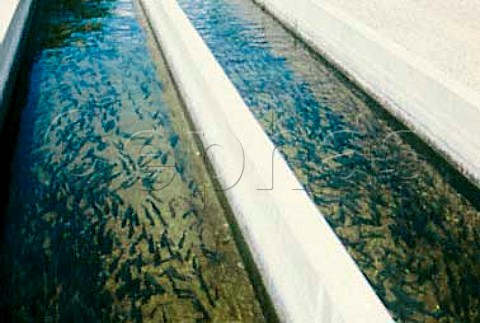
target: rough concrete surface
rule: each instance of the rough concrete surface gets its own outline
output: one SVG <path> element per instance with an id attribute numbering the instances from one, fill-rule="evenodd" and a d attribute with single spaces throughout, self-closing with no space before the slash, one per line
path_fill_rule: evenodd
<path id="1" fill-rule="evenodd" d="M 458 81 L 480 93 L 480 2 L 475 0 L 445 0 L 439 1 L 417 0 L 402 0 L 398 1 L 386 0 L 357 1 L 345 0 L 323 0 L 323 2 L 328 3 L 348 13 L 366 25 L 375 29 L 375 31 L 383 35 L 412 53 L 417 55 Z"/>

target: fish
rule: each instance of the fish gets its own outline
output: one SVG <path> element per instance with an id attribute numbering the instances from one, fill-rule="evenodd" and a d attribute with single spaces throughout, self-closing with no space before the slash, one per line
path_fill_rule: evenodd
<path id="1" fill-rule="evenodd" d="M 179 241 L 178 245 L 179 249 L 183 249 L 184 244 L 186 239 L 186 231 L 183 231 L 182 236 Z"/>
<path id="2" fill-rule="evenodd" d="M 128 206 L 123 216 L 124 219 L 128 220 L 132 221 L 131 220 L 133 217 L 134 213 L 134 209 L 130 206 Z"/>
<path id="3" fill-rule="evenodd" d="M 167 248 L 167 250 L 169 253 L 171 257 L 176 258 L 177 256 L 173 251 L 171 248 L 171 244 L 169 238 L 168 240 L 167 231 L 165 230 L 162 235 L 160 240 L 160 244 L 162 248 Z"/>
<path id="4" fill-rule="evenodd" d="M 176 296 L 181 299 L 196 299 L 197 297 L 193 291 L 187 289 L 179 288 L 174 285 L 174 286 L 173 290 Z"/>
<path id="5" fill-rule="evenodd" d="M 110 120 L 104 124 L 103 127 L 104 131 L 108 133 L 109 132 L 113 129 L 114 129 L 116 125 L 114 120 Z"/>
<path id="6" fill-rule="evenodd" d="M 166 289 L 160 284 L 159 284 L 153 276 L 149 273 L 145 273 L 144 277 L 145 285 L 153 289 L 154 293 L 154 294 L 159 295 L 157 294 L 162 294 L 166 293 Z"/>
<path id="7" fill-rule="evenodd" d="M 202 242 L 200 245 L 201 250 L 203 254 L 211 263 L 216 264 L 220 263 L 223 259 L 223 255 L 222 253 L 217 251 L 213 251 L 207 248 L 205 244 Z"/>
<path id="8" fill-rule="evenodd" d="M 192 248 L 189 248 L 187 251 L 187 252 L 184 258 L 184 261 L 189 261 L 192 254 Z"/>
<path id="9" fill-rule="evenodd" d="M 175 163 L 175 169 L 178 174 L 183 175 L 184 173 L 184 167 L 183 165 L 179 163 Z"/>
<path id="10" fill-rule="evenodd" d="M 207 310 L 200 300 L 197 298 L 191 300 L 194 307 L 197 311 L 201 312 L 203 316 L 202 320 L 210 321 L 211 319 L 211 318 Z"/>
<path id="11" fill-rule="evenodd" d="M 110 212 L 111 210 L 110 214 L 113 215 L 114 218 L 117 218 L 119 214 L 119 208 L 118 204 L 115 200 L 111 200 L 111 205 Z"/>
<path id="12" fill-rule="evenodd" d="M 195 191 L 197 188 L 197 184 L 192 180 L 190 180 L 188 184 L 188 188 L 192 191 Z"/>
<path id="13" fill-rule="evenodd" d="M 136 243 L 132 243 L 129 249 L 129 255 L 132 256 L 136 253 L 136 245 L 137 245 Z"/>
<path id="14" fill-rule="evenodd" d="M 174 204 L 176 201 L 175 197 L 174 199 L 170 200 L 168 204 L 169 208 L 170 214 L 172 218 L 176 218 L 176 212 Z"/>
<path id="15" fill-rule="evenodd" d="M 120 175 L 121 177 L 121 172 L 119 172 L 111 174 L 107 179 L 107 182 L 111 182 L 118 178 Z"/>
<path id="16" fill-rule="evenodd" d="M 134 229 L 133 226 L 129 226 L 128 238 L 130 239 L 132 238 L 134 233 Z"/>
<path id="17" fill-rule="evenodd" d="M 170 281 L 174 282 L 175 280 L 179 280 L 184 282 L 187 281 L 186 277 L 178 272 L 173 266 L 170 266 L 164 270 L 159 276 L 161 277 L 166 276 Z"/>
<path id="18" fill-rule="evenodd" d="M 141 240 L 146 240 L 148 237 L 145 226 L 143 226 L 142 229 L 141 233 L 138 238 L 139 242 Z"/>
<path id="19" fill-rule="evenodd" d="M 142 315 L 142 313 L 139 307 L 135 305 L 135 303 L 133 299 L 132 298 L 131 305 L 132 309 L 131 310 L 131 317 L 134 321 L 139 322 L 143 322 Z"/>
<path id="20" fill-rule="evenodd" d="M 116 192 L 114 191 L 110 191 L 109 193 L 109 197 L 113 200 L 119 204 L 117 205 L 124 205 L 124 201 L 122 197 Z"/>
<path id="21" fill-rule="evenodd" d="M 144 263 L 142 254 L 141 251 L 139 255 L 136 259 L 135 262 L 136 268 L 138 273 L 141 273 L 141 270 Z"/>
<path id="22" fill-rule="evenodd" d="M 137 181 L 139 177 L 138 174 L 137 176 L 133 176 L 129 178 L 120 185 L 121 188 L 126 190 L 127 189 L 131 188 Z"/>
<path id="23" fill-rule="evenodd" d="M 196 218 L 197 216 L 197 212 L 193 209 L 191 209 L 189 210 L 182 215 L 182 218 L 185 219 L 191 215 L 195 216 Z"/>
<path id="24" fill-rule="evenodd" d="M 161 198 L 157 196 L 152 193 L 153 194 L 151 194 L 147 197 L 147 201 L 148 200 L 152 202 L 156 202 L 155 201 L 161 204 L 165 203 L 164 202 Z"/>
<path id="25" fill-rule="evenodd" d="M 146 218 L 149 220 L 151 226 L 155 226 L 155 224 L 154 220 L 147 207 L 145 206 L 143 206 Z"/>
<path id="26" fill-rule="evenodd" d="M 137 106 L 135 106 L 134 111 L 140 120 L 143 120 L 144 118 L 144 117 L 139 107 Z"/>
<path id="27" fill-rule="evenodd" d="M 148 247 L 149 253 L 154 254 L 155 252 L 155 245 L 153 241 L 153 238 L 151 237 L 150 236 L 148 240 L 147 238 L 148 243 Z"/>
<path id="28" fill-rule="evenodd" d="M 122 259 L 123 254 L 123 250 L 121 250 L 120 254 L 109 266 L 109 270 L 107 270 L 111 273 L 118 267 L 121 257 Z"/>
<path id="29" fill-rule="evenodd" d="M 162 155 L 161 159 L 161 163 L 164 165 L 166 165 L 168 160 L 168 153 L 167 155 L 166 153 Z"/>
<path id="30" fill-rule="evenodd" d="M 205 294 L 210 305 L 214 307 L 215 306 L 215 302 L 210 292 L 207 282 L 206 282 L 201 270 L 201 267 L 197 258 L 195 256 L 193 259 L 193 268 L 197 277 L 199 280 L 201 289 Z"/>
<path id="31" fill-rule="evenodd" d="M 179 136 L 176 134 L 174 134 L 170 136 L 169 141 L 170 144 L 172 148 L 175 148 L 177 145 L 179 140 Z"/>
<path id="32" fill-rule="evenodd" d="M 157 251 L 154 256 L 154 264 L 156 267 L 160 266 L 163 262 L 160 255 L 160 251 Z"/>
<path id="33" fill-rule="evenodd" d="M 159 219 L 163 226 L 168 227 L 168 224 L 163 217 L 161 212 L 158 208 L 153 201 L 150 201 L 150 203 L 152 207 L 153 210 Z"/>
<path id="34" fill-rule="evenodd" d="M 124 262 L 117 273 L 116 278 L 116 282 L 118 283 L 120 279 L 127 284 L 131 282 L 132 279 L 130 271 L 130 261 L 128 260 Z"/>
<path id="35" fill-rule="evenodd" d="M 132 215 L 132 224 L 135 226 L 139 226 L 140 222 L 139 219 L 137 211 L 136 213 L 135 211 Z"/>

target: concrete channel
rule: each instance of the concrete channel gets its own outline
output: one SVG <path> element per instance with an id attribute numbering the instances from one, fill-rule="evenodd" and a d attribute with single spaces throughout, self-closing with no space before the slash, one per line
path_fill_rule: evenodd
<path id="1" fill-rule="evenodd" d="M 195 23 L 175 0 L 116 1 L 73 27 L 65 45 L 48 38 L 41 57 L 32 58 L 31 89 L 26 90 L 28 102 L 12 97 L 22 46 L 35 0 L 10 1 L 8 10 L 2 11 L 0 30 L 0 128 L 11 102 L 25 105 L 12 169 L 11 200 L 7 210 L 7 241 L 1 248 L 0 274 L 8 280 L 8 293 L 1 297 L 1 306 L 11 311 L 13 318 L 41 317 L 37 310 L 43 309 L 47 318 L 67 318 L 77 314 L 86 319 L 111 319 L 140 321 L 147 316 L 156 321 L 171 319 L 224 320 L 306 322 L 387 322 L 411 317 L 386 302 L 389 291 L 380 293 L 374 276 L 357 262 L 358 249 L 350 246 L 324 213 L 318 196 L 311 195 L 295 166 L 252 110 L 252 105 L 225 67 Z M 310 46 L 327 58 L 352 80 L 444 157 L 475 185 L 480 183 L 478 122 L 480 118 L 477 95 L 381 37 L 344 12 L 312 0 L 290 1 L 256 0 L 257 4 L 266 10 Z M 117 182 L 119 165 L 113 162 L 116 149 L 124 151 L 119 158 L 132 158 L 139 152 L 113 142 L 139 132 L 143 135 L 152 124 L 159 138 L 146 138 L 179 160 L 174 169 L 180 180 L 164 198 L 153 193 L 148 178 L 138 183 Z M 122 43 L 129 53 L 125 64 L 139 64 L 136 82 L 124 81 L 114 70 L 124 68 L 121 55 L 115 56 L 116 47 L 129 36 L 132 43 Z M 86 101 L 79 89 L 60 73 L 77 69 L 93 74 Z M 53 149 L 51 141 L 36 143 L 37 130 L 29 130 L 31 120 L 54 139 L 67 145 L 67 153 Z M 103 162 L 90 164 L 94 172 L 71 179 L 68 173 L 77 162 L 82 164 L 93 154 Z M 463 314 L 468 318 L 470 307 L 442 309 L 432 300 L 427 315 Z M 456 231 L 452 236 L 447 225 L 445 236 L 454 240 L 448 254 L 454 258 L 464 246 Z M 456 211 L 478 218 L 475 208 L 462 198 Z M 80 267 L 63 274 L 60 251 Z M 96 33 L 103 28 L 121 38 L 120 43 L 110 43 Z M 109 107 L 97 115 L 77 109 L 83 105 Z M 101 49 L 96 54 L 104 56 L 96 62 L 82 51 L 89 46 Z M 128 99 L 134 112 L 122 110 L 124 97 L 119 89 L 133 93 Z M 70 291 L 69 280 L 85 276 L 86 284 Z M 82 250 L 83 236 L 74 236 L 76 228 L 88 237 L 91 250 Z M 49 104 L 56 109 L 35 117 L 36 110 Z M 451 205 L 446 203 L 449 224 L 465 221 L 450 215 Z M 27 286 L 10 300 L 4 296 L 20 287 L 13 284 Z M 429 214 L 427 220 L 444 229 L 442 221 Z M 204 199 L 198 192 L 199 183 L 207 184 Z M 16 266 L 27 269 L 18 275 L 9 270 Z M 81 311 L 92 299 L 96 301 L 90 311 Z M 61 66 L 48 77 L 49 64 Z M 68 150 L 81 143 L 90 150 Z M 157 155 L 159 162 L 172 161 L 164 154 Z M 433 182 L 442 184 L 441 200 L 445 183 L 436 176 Z M 208 175 L 206 164 L 213 168 L 213 181 Z M 68 122 L 80 127 L 68 133 Z M 31 228 L 26 241 L 16 241 Z M 153 55 L 141 64 L 140 54 Z M 178 112 L 180 105 L 187 109 L 187 117 Z M 68 56 L 66 60 L 52 58 L 59 53 Z M 88 130 L 95 135 L 88 139 L 81 136 Z M 19 305 L 31 297 L 38 300 L 29 304 Z M 146 18 L 135 16 L 135 10 L 143 11 Z M 443 247 L 433 246 L 435 254 L 443 252 Z M 477 233 L 468 226 L 468 239 Z M 446 196 L 458 194 L 448 186 Z M 142 32 L 141 24 L 148 25 L 151 31 Z M 207 195 L 212 202 L 200 207 Z M 138 110 L 133 99 L 146 106 Z M 126 239 L 125 223 L 132 227 Z M 96 135 L 108 132 L 107 141 Z M 460 298 L 473 295 L 469 288 Z M 271 300 L 276 313 L 269 315 Z M 198 138 L 203 147 L 198 147 L 192 137 Z M 53 111 L 63 117 L 50 119 Z M 32 202 L 32 208 L 22 204 L 23 200 Z M 25 278 L 40 272 L 41 278 Z M 65 87 L 70 97 L 59 94 Z M 381 227 L 399 227 L 389 222 Z M 148 110 L 152 107 L 161 107 L 159 112 Z M 36 161 L 29 159 L 29 153 L 38 157 Z M 139 193 L 131 187 L 143 186 Z M 95 279 L 90 268 L 99 272 Z M 406 303 L 396 302 L 395 307 L 402 307 Z M 161 55 L 153 54 L 159 45 Z M 73 221 L 61 214 L 72 214 Z M 414 312 L 415 320 L 424 315 Z M 473 258 L 470 269 L 478 265 Z M 89 71 L 88 63 L 98 70 Z M 188 253 L 183 244 L 191 244 Z M 51 302 L 66 306 L 48 306 Z M 236 225 L 241 231 L 235 238 Z M 35 180 L 27 179 L 31 171 Z M 470 283 L 474 273 L 464 281 Z M 150 217 L 158 213 L 159 220 Z M 224 196 L 228 205 L 222 205 Z"/>
<path id="2" fill-rule="evenodd" d="M 204 147 L 213 147 L 209 156 L 232 208 L 253 253 L 278 312 L 285 321 L 302 322 L 320 321 L 325 322 L 386 322 L 392 319 L 327 223 L 301 187 L 297 179 L 248 108 L 212 54 L 176 2 L 143 0 L 143 4 L 179 89 L 202 139 Z M 272 165 L 274 170 L 272 179 Z"/>
<path id="3" fill-rule="evenodd" d="M 410 130 L 400 123 L 380 105 L 346 79 L 343 74 L 315 53 L 274 18 L 250 1 L 234 0 L 215 1 L 211 0 L 195 1 L 179 0 L 180 5 L 244 100 L 250 110 L 286 160 L 310 196 L 396 320 L 402 321 L 449 320 L 474 320 L 476 314 L 476 293 L 472 288 L 479 281 L 478 272 L 477 224 L 479 219 L 478 190 L 423 142 Z"/>
<path id="4" fill-rule="evenodd" d="M 480 187 L 480 136 L 478 130 L 480 122 L 480 94 L 439 68 L 424 57 L 417 55 L 380 33 L 350 13 L 331 3 L 314 0 L 255 0 L 256 3 L 267 10 L 319 53 L 328 59 L 354 82 L 379 101 L 387 109 L 442 155 L 453 165 L 476 185 Z"/>
<path id="5" fill-rule="evenodd" d="M 7 106 L 10 96 L 18 67 L 18 59 L 21 55 L 22 41 L 27 28 L 32 7 L 32 0 L 8 0 L 1 4 L 0 21 L 0 128 L 1 130 L 7 110 Z"/>
<path id="6" fill-rule="evenodd" d="M 211 176 L 169 73 L 138 2 L 129 0 L 107 1 L 54 1 L 41 1 L 34 13 L 26 48 L 22 56 L 0 144 L 2 155 L 1 177 L 8 193 L 2 196 L 0 230 L 0 321 L 77 321 L 152 322 L 234 321 L 275 322 L 276 318 L 255 267 L 229 209 Z"/>

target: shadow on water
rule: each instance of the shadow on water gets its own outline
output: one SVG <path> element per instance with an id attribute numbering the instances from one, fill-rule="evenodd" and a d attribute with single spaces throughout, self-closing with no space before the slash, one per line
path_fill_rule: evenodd
<path id="1" fill-rule="evenodd" d="M 28 230 L 30 219 L 27 214 L 33 200 L 26 198 L 24 206 L 14 205 L 15 209 L 9 212 L 12 192 L 1 195 L 0 204 L 1 219 L 0 272 L 0 322 L 41 321 L 58 318 L 70 321 L 82 321 L 95 320 L 101 317 L 105 320 L 109 318 L 112 300 L 102 286 L 102 280 L 84 273 L 90 271 L 94 272 L 102 270 L 103 258 L 91 256 L 91 250 L 97 247 L 92 240 L 75 239 L 59 244 L 59 248 L 54 251 L 62 255 L 61 259 L 56 259 L 57 263 L 49 264 L 52 260 L 44 256 L 45 243 L 36 239 L 31 233 L 40 228 L 32 227 Z M 70 23 L 52 25 L 45 21 L 46 17 L 45 12 L 50 12 L 54 8 L 66 15 L 73 15 L 79 18 L 89 18 L 105 16 L 108 12 L 108 7 L 99 6 L 96 10 L 90 10 L 86 1 L 45 1 L 32 14 L 32 30 L 48 25 L 48 31 L 44 33 L 30 32 L 25 35 L 25 42 L 20 61 L 20 66 L 13 90 L 12 96 L 5 123 L 0 136 L 0 148 L 2 152 L 1 165 L 1 180 L 7 193 L 11 187 L 14 172 L 12 164 L 17 148 L 23 109 L 28 103 L 27 93 L 31 92 L 30 72 L 40 49 L 65 46 L 72 33 L 85 31 L 85 27 Z M 57 289 L 59 298 L 75 296 L 77 301 L 57 300 L 66 305 L 61 310 L 55 313 L 48 309 L 47 292 Z M 29 240 L 29 251 L 18 249 L 19 246 L 25 245 L 25 240 L 16 246 L 9 242 L 7 228 L 11 229 L 16 226 L 23 226 L 22 235 L 14 238 Z M 47 276 L 53 274 L 49 270 L 62 271 L 60 281 L 65 279 L 77 283 L 65 285 L 63 293 L 58 292 L 58 286 L 51 286 L 56 283 L 45 281 Z M 68 232 L 65 228 L 55 227 L 50 229 L 58 239 L 61 235 L 72 234 L 71 231 L 87 224 L 79 219 L 71 219 L 75 226 Z M 102 246 L 106 252 L 111 251 L 112 238 L 104 234 Z M 81 303 L 81 299 L 87 299 L 95 294 L 95 302 L 86 307 Z M 68 213 L 66 203 L 54 205 L 58 211 Z M 103 224 L 94 229 L 100 232 L 106 231 Z M 43 277 L 42 281 L 35 282 L 35 274 Z M 18 252 L 22 255 L 15 259 L 11 251 Z M 78 265 L 78 259 L 89 259 Z M 76 266 L 68 266 L 76 262 Z M 27 279 L 31 274 L 33 279 Z M 90 241 L 90 245 L 84 242 Z"/>
<path id="2" fill-rule="evenodd" d="M 90 32 L 101 31 L 102 27 L 101 18 L 108 17 L 110 11 L 114 0 L 109 0 L 105 1 L 97 0 L 78 1 L 74 0 L 49 0 L 44 2 L 42 11 L 50 14 L 46 15 L 40 15 L 38 24 L 39 28 L 45 28 L 40 45 L 43 49 L 61 47 L 67 45 L 76 39 L 81 42 L 82 37 L 72 37 L 72 35 Z M 62 17 L 54 22 L 48 20 L 51 15 Z"/>
<path id="3" fill-rule="evenodd" d="M 37 38 L 35 33 L 25 33 L 22 40 L 21 53 L 17 63 L 18 69 L 14 83 L 10 99 L 5 108 L 7 111 L 4 124 L 0 132 L 0 151 L 2 151 L 2 157 L 0 160 L 0 180 L 4 188 L 3 190 L 4 194 L 0 194 L 0 247 L 0 281 L 0 321 L 5 322 L 11 322 L 20 319 L 14 315 L 12 308 L 8 306 L 10 299 L 16 292 L 10 283 L 10 277 L 12 277 L 12 269 L 5 255 L 8 253 L 6 241 L 6 232 L 8 221 L 8 207 L 10 199 L 10 188 L 13 175 L 12 172 L 12 162 L 16 147 L 20 125 L 22 109 L 26 104 L 27 98 L 24 94 L 28 92 L 29 76 L 29 69 L 32 64 L 33 53 L 36 47 Z M 38 7 L 33 7 L 30 20 L 27 24 L 28 27 L 37 26 L 38 22 L 36 18 L 37 16 Z"/>

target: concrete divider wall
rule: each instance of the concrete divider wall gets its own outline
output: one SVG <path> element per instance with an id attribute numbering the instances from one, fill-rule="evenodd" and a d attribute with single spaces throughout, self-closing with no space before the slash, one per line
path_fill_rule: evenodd
<path id="1" fill-rule="evenodd" d="M 20 54 L 21 40 L 28 20 L 32 5 L 32 0 L 5 0 L 5 3 L 0 3 L 0 19 L 2 19 L 0 34 L 0 129 L 2 128 L 8 105 L 10 94 L 12 90 L 16 72 L 16 64 L 18 64 L 18 57 Z"/>
<path id="2" fill-rule="evenodd" d="M 350 78 L 362 87 L 379 101 L 395 116 L 402 121 L 441 154 L 474 183 L 480 186 L 480 95 L 439 71 L 427 62 L 411 54 L 407 50 L 379 34 L 339 9 L 318 0 L 254 0 L 257 4 L 261 5 L 281 21 L 290 29 L 347 74 Z"/>
<path id="3" fill-rule="evenodd" d="M 174 0 L 140 0 L 159 43 L 190 115 L 199 133 L 215 172 L 253 255 L 279 316 L 285 321 L 300 322 L 381 322 L 391 321 L 389 314 L 334 233 L 305 192 L 285 161 L 277 151 L 197 32 Z"/>

